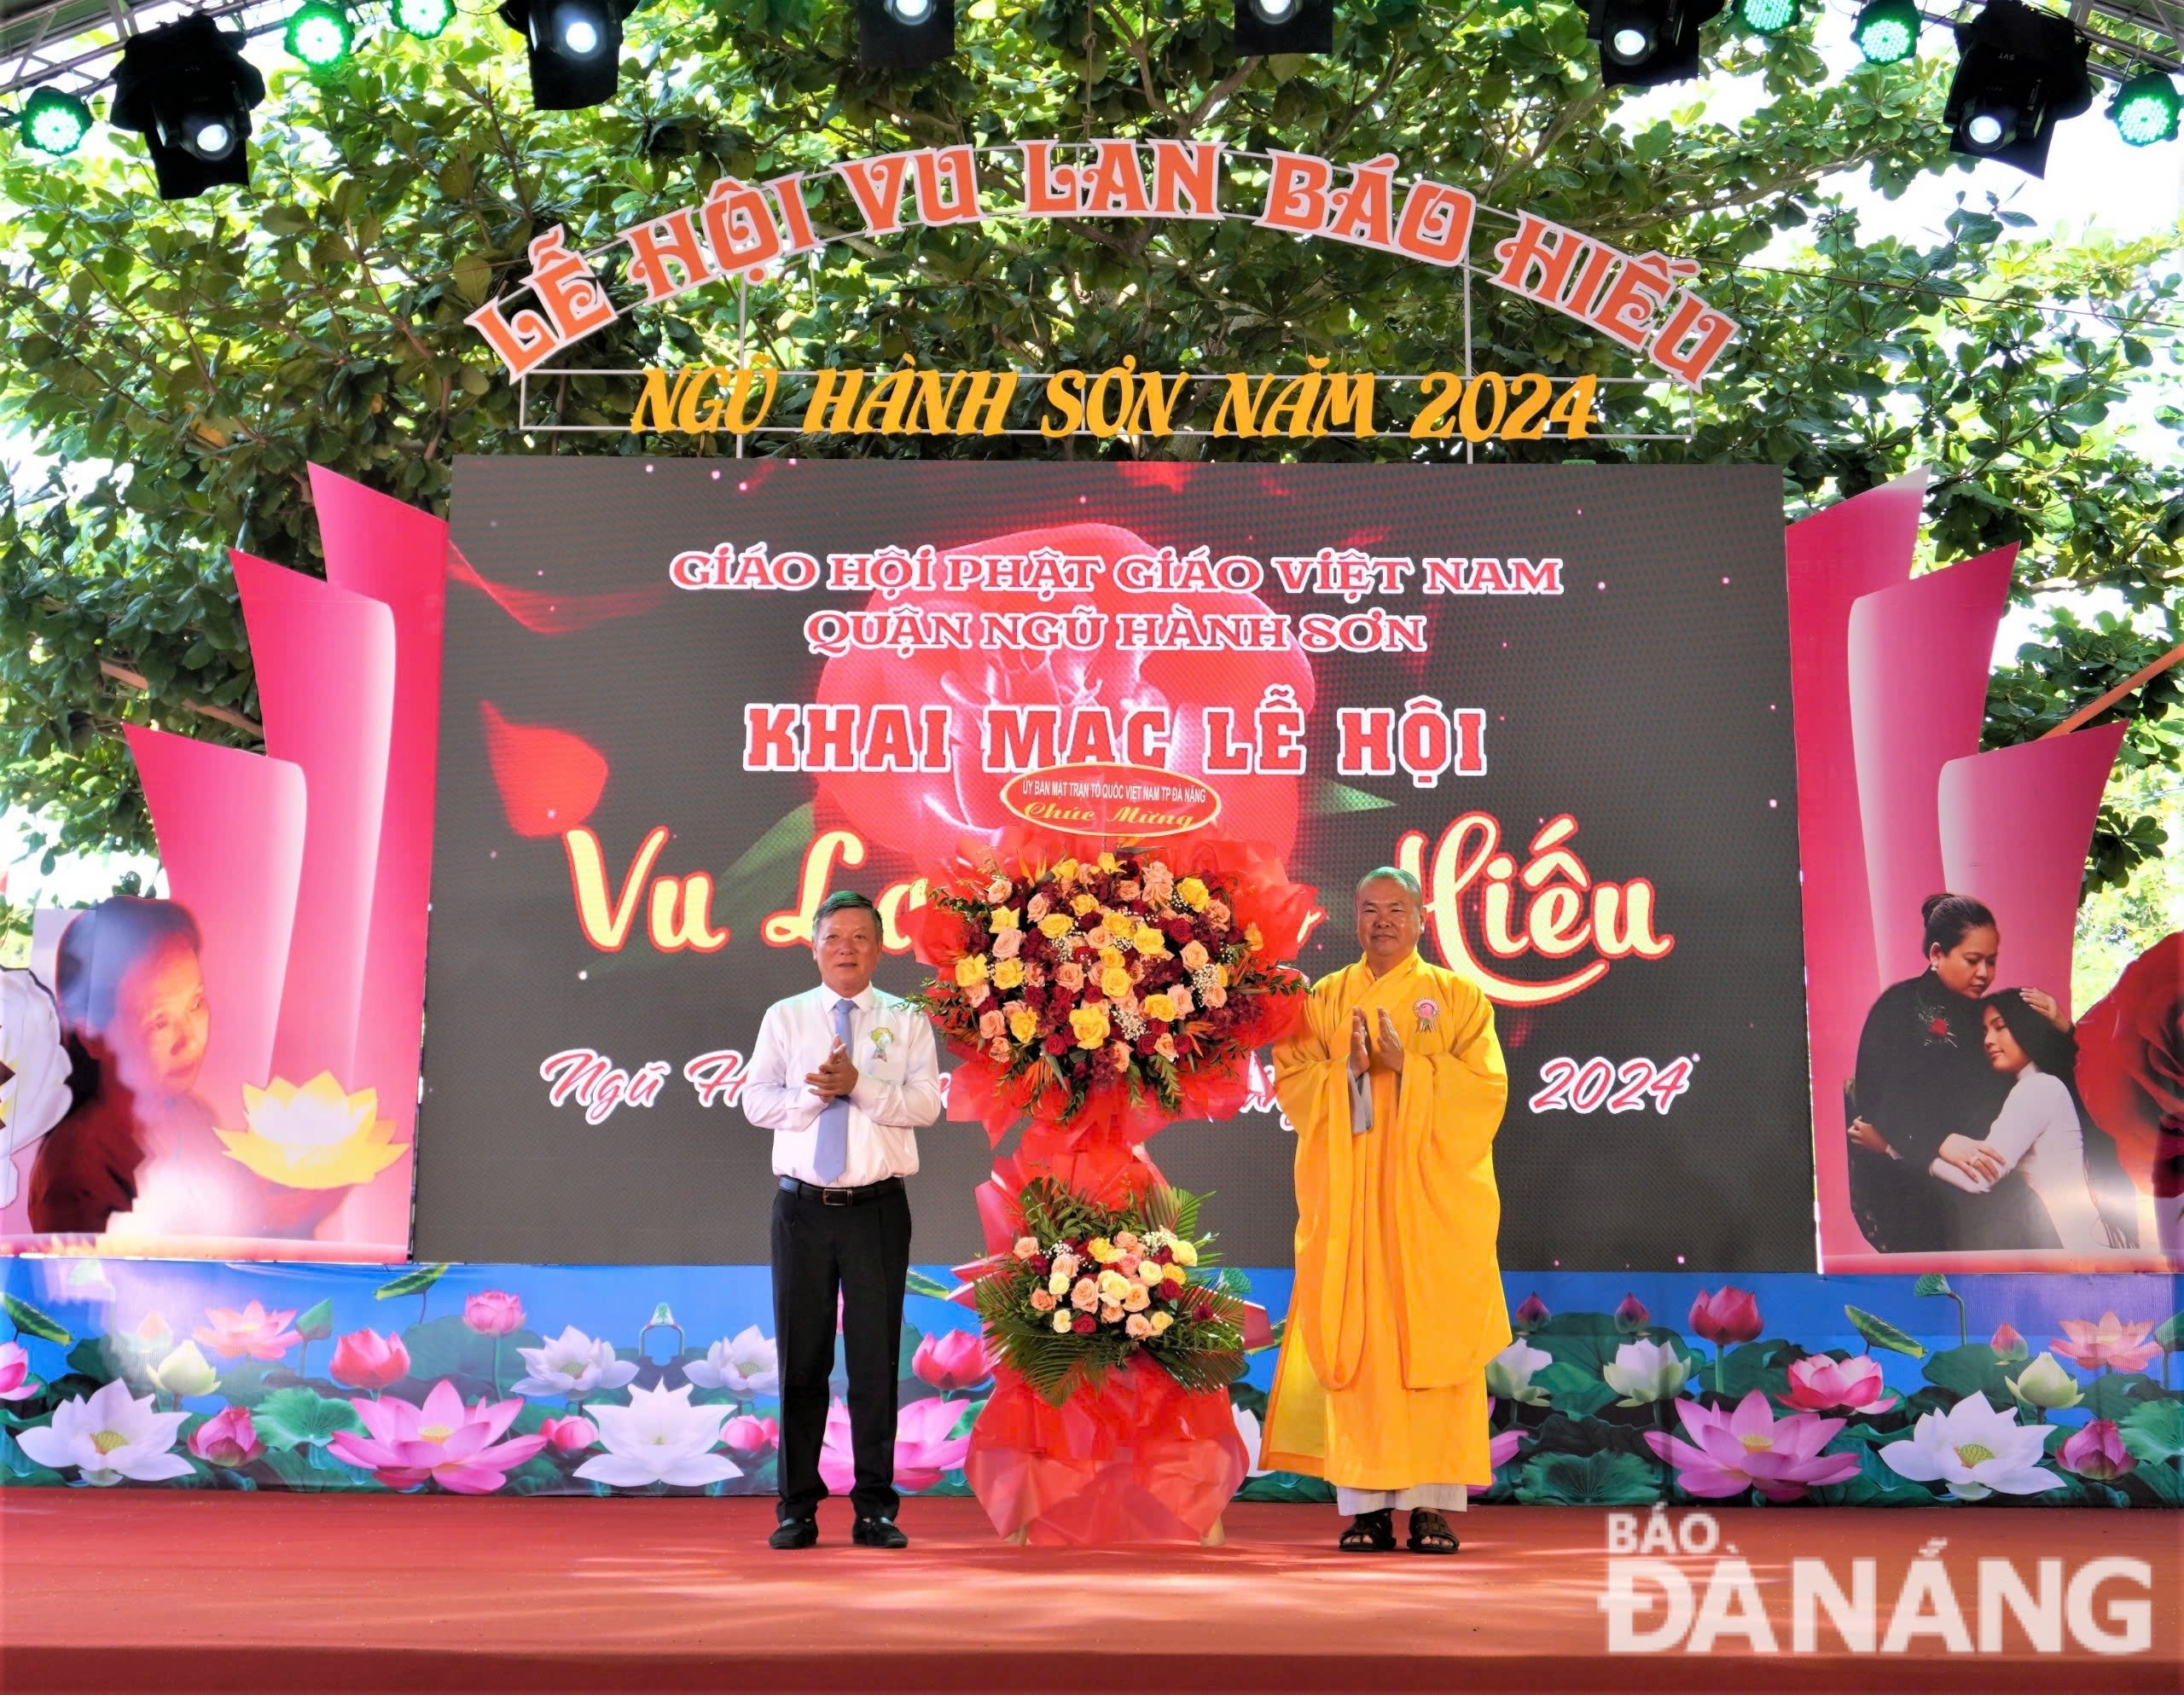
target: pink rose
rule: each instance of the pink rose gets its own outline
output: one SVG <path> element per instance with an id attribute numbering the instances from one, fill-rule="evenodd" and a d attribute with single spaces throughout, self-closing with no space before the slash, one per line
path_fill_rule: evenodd
<path id="1" fill-rule="evenodd" d="M 1057 966 L 1054 975 L 1055 984 L 1062 990 L 1074 993 L 1081 990 L 1085 980 L 1082 966 L 1071 961 Z"/>
<path id="2" fill-rule="evenodd" d="M 1210 955 L 1202 943 L 1194 940 L 1185 945 L 1181 951 L 1180 959 L 1186 969 L 1194 972 L 1205 966 L 1210 961 Z"/>
<path id="3" fill-rule="evenodd" d="M 1037 1257 L 1039 1245 L 1036 1237 L 1027 1235 L 1017 1239 L 1013 1247 L 1014 1257 L 1020 1260 L 1027 1260 Z"/>
<path id="4" fill-rule="evenodd" d="M 209 1464 L 234 1469 L 248 1464 L 264 1453 L 264 1443 L 257 1437 L 250 1413 L 241 1407 L 230 1406 L 206 1421 L 189 1438 L 189 1451 Z"/>
<path id="5" fill-rule="evenodd" d="M 339 1338 L 328 1368 L 330 1376 L 338 1382 L 357 1388 L 372 1390 L 383 1388 L 410 1374 L 411 1362 L 405 1346 L 398 1335 L 382 1336 L 374 1330 L 362 1329 Z"/>
<path id="6" fill-rule="evenodd" d="M 502 1291 L 484 1291 L 468 1297 L 462 1316 L 465 1325 L 477 1334 L 498 1337 L 510 1333 L 522 1326 L 526 1314 L 519 1297 Z"/>
<path id="7" fill-rule="evenodd" d="M 1179 1018 L 1187 1016 L 1195 1009 L 1195 1004 L 1189 988 L 1178 984 L 1169 991 L 1170 997 L 1175 1006 Z"/>
<path id="8" fill-rule="evenodd" d="M 596 1443 L 600 1437 L 596 1426 L 587 1418 L 574 1414 L 560 1417 L 549 1417 L 542 1422 L 539 1433 L 546 1438 L 547 1445 L 555 1452 L 564 1454 L 578 1452 Z"/>
<path id="9" fill-rule="evenodd" d="M 1035 1289 L 1029 1297 L 1029 1302 L 1033 1309 L 1042 1312 L 1051 1312 L 1057 1304 L 1055 1297 L 1043 1287 Z"/>
<path id="10" fill-rule="evenodd" d="M 1204 910 L 1204 915 L 1211 926 L 1217 930 L 1226 929 L 1231 922 L 1232 912 L 1228 905 L 1217 898 L 1209 901 Z"/>
<path id="11" fill-rule="evenodd" d="M 1034 924 L 1045 916 L 1051 908 L 1049 897 L 1043 891 L 1033 895 L 1027 903 L 1026 915 Z"/>
<path id="12" fill-rule="evenodd" d="M 1071 1292 L 1072 1305 L 1080 1312 L 1089 1312 L 1099 1305 L 1099 1296 L 1096 1285 L 1090 1278 L 1083 1278 L 1076 1283 Z"/>
<path id="13" fill-rule="evenodd" d="M 1011 929 L 998 932 L 993 938 L 991 950 L 995 959 L 1004 960 L 1018 957 L 1024 944 L 1025 934 L 1021 930 Z"/>
<path id="14" fill-rule="evenodd" d="M 1007 1033 L 1007 1021 L 1004 1014 L 998 1007 L 984 1013 L 980 1017 L 979 1029 L 980 1037 L 989 1042 L 1005 1036 Z"/>
<path id="15" fill-rule="evenodd" d="M 1141 899 L 1141 885 L 1137 880 L 1127 879 L 1118 880 L 1115 888 L 1115 898 L 1120 902 L 1133 903 Z"/>
<path id="16" fill-rule="evenodd" d="M 1151 1324 L 1141 1313 L 1132 1312 L 1125 1318 L 1124 1327 L 1126 1334 L 1135 1339 L 1144 1339 L 1152 1334 Z"/>

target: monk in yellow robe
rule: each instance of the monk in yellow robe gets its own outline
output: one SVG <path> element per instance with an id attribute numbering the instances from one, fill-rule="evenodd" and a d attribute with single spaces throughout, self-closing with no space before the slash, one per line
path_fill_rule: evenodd
<path id="1" fill-rule="evenodd" d="M 1278 1098 L 1296 1133 L 1297 1278 L 1263 1430 L 1261 1465 L 1327 1479 L 1352 1522 L 1339 1545 L 1358 1552 L 1394 1549 L 1393 1511 L 1409 1511 L 1408 1546 L 1417 1553 L 1450 1553 L 1459 1546 L 1443 1513 L 1464 1509 L 1467 1488 L 1491 1484 L 1484 1367 L 1512 1339 L 1496 1251 L 1500 1205 L 1490 1154 L 1508 1089 L 1489 1001 L 1472 982 L 1416 956 L 1424 918 L 1418 883 L 1406 872 L 1383 867 L 1359 883 L 1354 907 L 1362 959 L 1314 984 L 1302 1027 L 1274 1051 Z"/>

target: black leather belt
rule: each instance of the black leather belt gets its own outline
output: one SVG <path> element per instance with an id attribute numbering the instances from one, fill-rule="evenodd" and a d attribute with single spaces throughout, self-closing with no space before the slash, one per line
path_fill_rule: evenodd
<path id="1" fill-rule="evenodd" d="M 832 1206 L 856 1206 L 903 1192 L 904 1185 L 901 1177 L 891 1177 L 862 1187 L 831 1187 L 810 1184 L 790 1175 L 779 1178 L 780 1190 Z"/>

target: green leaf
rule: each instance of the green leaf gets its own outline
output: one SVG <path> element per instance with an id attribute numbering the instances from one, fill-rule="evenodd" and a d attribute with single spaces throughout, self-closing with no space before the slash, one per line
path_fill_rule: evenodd
<path id="1" fill-rule="evenodd" d="M 2152 1338 L 2164 1351 L 2173 1354 L 2184 1350 L 2184 1311 L 2180 1311 L 2164 1321 L 2152 1333 Z"/>
<path id="2" fill-rule="evenodd" d="M 333 1332 L 333 1303 L 330 1297 L 316 1303 L 301 1314 L 293 1323 L 299 1338 L 306 1341 L 323 1339 Z"/>
<path id="3" fill-rule="evenodd" d="M 290 1489 L 303 1492 L 384 1492 L 384 1488 L 369 1471 L 347 1466 L 320 1446 L 305 1445 L 265 1454 L 258 1462 Z"/>
<path id="4" fill-rule="evenodd" d="M 1525 1462 L 1515 1489 L 1515 1499 L 1526 1505 L 1624 1506 L 1651 1502 L 1661 1497 L 1661 1469 L 1658 1465 L 1623 1452 L 1596 1452 L 1584 1454 L 1547 1454 Z"/>
<path id="5" fill-rule="evenodd" d="M 71 1347 L 74 1339 L 71 1333 L 57 1321 L 37 1308 L 10 1293 L 0 1294 L 0 1308 L 19 1332 L 49 1342 L 63 1348 Z"/>
<path id="6" fill-rule="evenodd" d="M 944 1301 L 950 1300 L 954 1293 L 954 1286 L 944 1284 L 913 1268 L 908 1274 L 906 1280 L 906 1293 Z"/>
<path id="7" fill-rule="evenodd" d="M 253 1425 L 269 1450 L 279 1451 L 305 1444 L 322 1445 L 340 1431 L 362 1435 L 366 1428 L 351 1402 L 323 1396 L 305 1387 L 293 1387 L 273 1391 L 252 1411 Z"/>
<path id="8" fill-rule="evenodd" d="M 2007 1379 L 2026 1368 L 2022 1361 L 2005 1363 L 1986 1344 L 1976 1344 L 1937 1351 L 1926 1359 L 1921 1375 L 1960 1400 L 1978 1393 L 1997 1408 L 2007 1408 L 2013 1403 Z"/>
<path id="9" fill-rule="evenodd" d="M 1929 1351 L 1924 1345 L 1903 1332 L 1873 1315 L 1855 1306 L 1846 1304 L 1844 1311 L 1853 1326 L 1871 1345 L 1901 1353 L 1914 1358 L 1924 1358 Z"/>
<path id="10" fill-rule="evenodd" d="M 2118 1422 L 2124 1447 L 2141 1462 L 2158 1464 L 2184 1457 L 2184 1402 L 2164 1399 L 2140 1402 L 2126 1412 Z"/>
<path id="11" fill-rule="evenodd" d="M 1618 1393 L 1596 1373 L 1588 1373 L 1571 1361 L 1558 1360 L 1536 1372 L 1531 1379 L 1532 1386 L 1547 1391 L 1550 1405 L 1559 1411 L 1574 1417 L 1587 1417 L 1619 1399 Z"/>
<path id="12" fill-rule="evenodd" d="M 1945 1275 L 1930 1273 L 1920 1275 L 1914 1283 L 1914 1294 L 1919 1297 L 1933 1297 L 1948 1296 L 1953 1293 Z"/>
<path id="13" fill-rule="evenodd" d="M 419 1294 L 430 1288 L 444 1276 L 450 1268 L 446 1263 L 414 1267 L 379 1287 L 375 1292 L 375 1298 L 380 1300 Z"/>

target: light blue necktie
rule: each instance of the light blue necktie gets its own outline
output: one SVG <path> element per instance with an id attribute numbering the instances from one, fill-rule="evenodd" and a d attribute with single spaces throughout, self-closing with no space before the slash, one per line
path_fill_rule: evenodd
<path id="1" fill-rule="evenodd" d="M 850 1105 L 846 1095 L 831 1098 L 816 1120 L 816 1135 L 813 1171 L 823 1185 L 834 1183 L 847 1168 L 847 1135 Z M 834 1035 L 846 1053 L 852 1046 L 851 1020 L 856 1003 L 847 998 L 838 1001 L 834 1020 Z"/>

